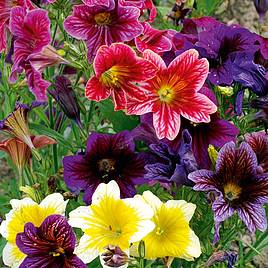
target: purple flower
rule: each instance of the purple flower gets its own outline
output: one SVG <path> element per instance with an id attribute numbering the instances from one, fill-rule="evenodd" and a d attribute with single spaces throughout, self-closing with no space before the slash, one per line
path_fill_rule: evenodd
<path id="1" fill-rule="evenodd" d="M 115 42 L 122 42 L 129 41 L 142 34 L 143 28 L 141 24 L 138 20 L 140 13 L 139 8 L 127 6 L 122 6 L 118 3 L 111 0 L 108 6 L 97 4 L 90 6 L 82 4 L 74 6 L 72 15 L 65 20 L 64 25 L 65 30 L 72 36 L 77 39 L 86 40 L 88 51 L 88 60 L 92 62 L 100 45 L 110 45 Z"/>
<path id="2" fill-rule="evenodd" d="M 195 183 L 194 190 L 199 191 L 211 192 L 212 191 L 218 193 L 218 195 L 212 205 L 215 223 L 215 233 L 214 242 L 219 241 L 219 231 L 220 223 L 233 215 L 236 210 L 241 219 L 252 233 L 257 229 L 264 231 L 267 227 L 267 223 L 265 211 L 262 205 L 268 202 L 268 173 L 258 174 L 258 167 L 257 158 L 250 145 L 243 141 L 238 149 L 235 144 L 236 143 L 230 142 L 225 144 L 219 152 L 216 164 L 215 171 L 205 170 L 201 170 L 195 171 L 189 174 L 188 178 Z"/>
<path id="3" fill-rule="evenodd" d="M 60 215 L 51 215 L 44 220 L 40 227 L 36 227 L 30 222 L 25 224 L 24 228 L 24 232 L 17 234 L 16 243 L 20 250 L 27 256 L 18 268 L 25 268 L 29 267 L 34 268 L 43 268 L 47 267 L 60 268 L 67 268 L 71 267 L 76 268 L 85 268 L 87 267 L 77 256 L 73 254 L 76 242 L 75 235 L 71 227 L 67 222 L 66 218 Z"/>
<path id="4" fill-rule="evenodd" d="M 107 183 L 112 180 L 116 181 L 120 187 L 121 197 L 131 197 L 135 195 L 135 184 L 141 184 L 145 182 L 144 175 L 144 162 L 142 157 L 135 153 L 135 145 L 132 137 L 128 131 L 124 131 L 114 135 L 106 134 L 93 133 L 88 137 L 86 152 L 84 155 L 67 156 L 63 158 L 64 174 L 64 179 L 66 184 L 69 189 L 75 192 L 79 192 L 81 190 L 85 190 L 84 199 L 85 203 L 90 204 L 91 202 L 92 195 L 99 184 L 103 182 Z"/>
<path id="5" fill-rule="evenodd" d="M 237 66 L 233 66 L 231 56 L 239 52 L 257 52 L 258 46 L 254 44 L 258 41 L 257 36 L 246 29 L 235 26 L 220 25 L 212 30 L 214 31 L 203 31 L 198 35 L 199 41 L 195 44 L 200 53 L 202 57 L 206 57 L 209 61 L 210 65 L 210 72 L 208 78 L 213 84 L 217 85 L 221 84 L 230 85 L 234 79 L 233 74 L 233 70 Z M 254 59 L 252 53 L 252 61 Z"/>
<path id="6" fill-rule="evenodd" d="M 58 103 L 65 114 L 68 118 L 73 119 L 81 128 L 80 111 L 76 96 L 72 88 L 71 82 L 70 81 L 67 77 L 63 76 L 57 76 L 56 78 L 55 89 L 53 90 L 48 91 L 53 97 L 57 103 Z"/>
<path id="7" fill-rule="evenodd" d="M 263 23 L 264 21 L 265 15 L 268 9 L 268 1 L 266 0 L 255 0 L 253 1 L 256 9 L 259 15 L 259 19 L 260 23 Z"/>
<path id="8" fill-rule="evenodd" d="M 162 182 L 175 182 L 178 186 L 185 185 L 192 185 L 192 182 L 187 179 L 188 174 L 198 169 L 197 164 L 192 151 L 192 139 L 188 131 L 184 130 L 182 133 L 182 140 L 180 146 L 178 150 L 174 151 L 165 143 L 161 142 L 157 144 L 151 144 L 150 147 L 151 151 L 158 156 L 157 162 L 153 164 L 147 164 L 145 167 L 146 172 L 145 178 L 152 180 L 158 180 Z"/>

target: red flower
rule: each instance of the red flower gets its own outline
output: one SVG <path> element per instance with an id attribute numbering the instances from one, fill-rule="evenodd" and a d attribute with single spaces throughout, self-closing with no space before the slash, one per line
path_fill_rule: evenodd
<path id="1" fill-rule="evenodd" d="M 132 114 L 141 115 L 149 112 L 153 112 L 153 122 L 156 133 L 159 139 L 166 138 L 173 141 L 179 132 L 180 128 L 180 115 L 195 123 L 210 122 L 210 114 L 216 112 L 217 106 L 207 97 L 203 94 L 199 93 L 200 88 L 202 87 L 208 74 L 209 65 L 206 59 L 198 59 L 198 52 L 194 48 L 183 53 L 174 59 L 167 68 L 161 57 L 150 50 L 144 51 L 144 58 L 149 60 L 157 66 L 159 70 L 156 76 L 147 82 L 144 86 L 144 90 L 149 92 L 143 95 L 139 102 L 133 99 L 128 100 L 127 109 L 128 114 Z"/>
<path id="2" fill-rule="evenodd" d="M 91 100 L 100 101 L 109 97 L 112 96 L 116 110 L 125 109 L 126 107 L 127 98 L 142 99 L 144 98 L 144 91 L 139 89 L 135 83 L 145 81 L 154 77 L 156 70 L 156 66 L 147 60 L 136 56 L 135 51 L 125 44 L 115 43 L 110 46 L 103 45 L 98 51 L 93 64 L 96 75 L 91 78 L 87 83 L 85 91 L 86 97 Z"/>

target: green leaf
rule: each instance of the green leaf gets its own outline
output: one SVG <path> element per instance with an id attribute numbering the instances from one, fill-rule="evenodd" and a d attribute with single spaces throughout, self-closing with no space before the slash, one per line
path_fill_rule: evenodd
<path id="1" fill-rule="evenodd" d="M 46 135 L 52 138 L 53 138 L 59 143 L 66 147 L 68 147 L 71 151 L 73 148 L 72 144 L 63 137 L 64 136 L 54 130 L 42 125 L 32 123 L 31 125 L 30 123 L 30 128 L 35 131 L 39 134 Z"/>
<path id="2" fill-rule="evenodd" d="M 136 116 L 130 116 L 121 111 L 114 111 L 114 107 L 112 102 L 110 100 L 106 100 L 97 104 L 100 110 L 102 117 L 107 119 L 112 123 L 114 131 L 119 132 L 125 130 L 131 130 L 136 127 L 139 123 L 139 118 Z"/>

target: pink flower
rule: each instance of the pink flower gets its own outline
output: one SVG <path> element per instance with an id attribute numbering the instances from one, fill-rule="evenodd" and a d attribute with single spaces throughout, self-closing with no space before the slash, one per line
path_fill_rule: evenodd
<path id="1" fill-rule="evenodd" d="M 111 96 L 114 102 L 115 110 L 125 109 L 126 107 L 127 98 L 132 98 L 137 99 L 144 98 L 144 92 L 137 87 L 134 83 L 140 83 L 154 77 L 156 70 L 155 65 L 147 60 L 136 56 L 135 51 L 127 45 L 120 43 L 115 43 L 110 46 L 103 46 L 99 48 L 93 64 L 96 75 L 89 80 L 86 85 L 85 94 L 88 99 L 98 101 L 105 99 Z"/>
<path id="2" fill-rule="evenodd" d="M 6 37 L 8 29 L 9 22 L 11 10 L 14 6 L 21 6 L 25 8 L 32 9 L 34 8 L 30 0 L 0 0 L 0 52 L 5 49 L 6 49 Z"/>
<path id="3" fill-rule="evenodd" d="M 139 102 L 133 99 L 129 99 L 127 106 L 127 110 L 128 114 L 132 114 L 141 115 L 149 112 L 153 112 L 153 123 L 158 139 L 167 138 L 172 141 L 179 133 L 181 121 L 180 115 L 195 123 L 210 122 L 210 115 L 217 111 L 217 106 L 207 97 L 199 92 L 207 77 L 209 68 L 207 59 L 198 59 L 198 51 L 191 49 L 176 57 L 167 67 L 161 57 L 150 50 L 144 51 L 144 58 L 149 60 L 157 66 L 159 70 L 156 76 L 150 80 L 144 85 L 144 89 L 148 92 Z"/>
<path id="4" fill-rule="evenodd" d="M 146 23 L 143 23 L 144 30 L 143 34 L 138 37 L 135 38 L 135 42 L 137 49 L 141 52 L 142 52 L 147 49 L 150 49 L 158 54 L 162 52 L 168 51 L 172 48 L 172 44 L 170 40 L 165 36 L 167 32 L 168 31 L 153 29 L 155 28 L 151 27 L 149 23 L 145 22 Z"/>
<path id="5" fill-rule="evenodd" d="M 115 42 L 122 42 L 129 41 L 140 35 L 144 29 L 138 20 L 140 13 L 139 9 L 135 7 L 124 7 L 112 0 L 109 1 L 108 6 L 97 4 L 93 6 L 83 5 L 78 5 L 74 6 L 72 15 L 65 20 L 64 25 L 65 30 L 72 36 L 77 39 L 86 40 L 88 51 L 88 60 L 92 62 L 97 52 L 98 48 L 102 45 L 110 45 Z M 83 1 L 86 2 L 95 2 L 93 1 Z"/>
<path id="6" fill-rule="evenodd" d="M 26 75 L 29 87 L 36 97 L 37 100 L 46 100 L 46 90 L 50 84 L 49 82 L 42 79 L 42 72 L 44 68 L 61 62 L 65 63 L 64 59 L 59 56 L 54 48 L 49 45 L 51 40 L 50 33 L 50 21 L 46 10 L 38 9 L 32 10 L 27 12 L 23 7 L 16 7 L 11 10 L 10 27 L 11 32 L 16 38 L 14 45 L 14 63 L 11 74 L 9 79 L 11 83 L 15 82 L 17 78 L 17 74 L 25 70 Z"/>

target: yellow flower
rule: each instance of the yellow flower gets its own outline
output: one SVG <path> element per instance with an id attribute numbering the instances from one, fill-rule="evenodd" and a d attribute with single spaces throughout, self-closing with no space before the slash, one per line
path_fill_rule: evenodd
<path id="1" fill-rule="evenodd" d="M 149 191 L 145 191 L 142 196 L 138 195 L 134 199 L 144 199 L 154 210 L 154 216 L 152 220 L 155 224 L 155 228 L 147 236 L 143 238 L 145 245 L 145 259 L 154 259 L 160 257 L 177 257 L 192 261 L 195 258 L 200 256 L 201 252 L 200 243 L 198 238 L 189 226 L 189 222 L 194 213 L 196 206 L 183 200 L 170 200 L 165 203 L 161 202 L 159 198 Z"/>
<path id="2" fill-rule="evenodd" d="M 53 214 L 60 214 L 64 215 L 67 202 L 68 201 L 64 201 L 63 196 L 57 192 L 53 194 L 49 195 L 39 204 L 35 202 L 30 198 L 25 198 L 21 200 L 14 199 L 10 201 L 12 209 L 6 216 L 6 220 L 4 220 L 0 226 L 0 234 L 7 240 L 7 244 L 3 250 L 3 260 L 6 265 L 13 268 L 17 268 L 23 260 L 25 256 L 19 249 L 16 245 L 16 235 L 19 233 L 24 231 L 24 224 L 30 222 L 39 227 L 46 217 Z"/>
<path id="3" fill-rule="evenodd" d="M 75 252 L 85 263 L 89 263 L 100 254 L 103 253 L 108 245 L 112 245 L 120 247 L 124 251 L 128 251 L 131 243 L 140 241 L 145 236 L 154 229 L 154 225 L 151 219 L 153 215 L 153 211 L 150 206 L 146 204 L 143 200 L 139 200 L 134 198 L 120 199 L 120 189 L 115 181 L 111 181 L 107 184 L 100 184 L 93 195 L 92 200 L 92 204 L 89 206 L 82 206 L 69 213 L 70 218 L 69 223 L 71 226 L 81 228 L 84 233 Z"/>

